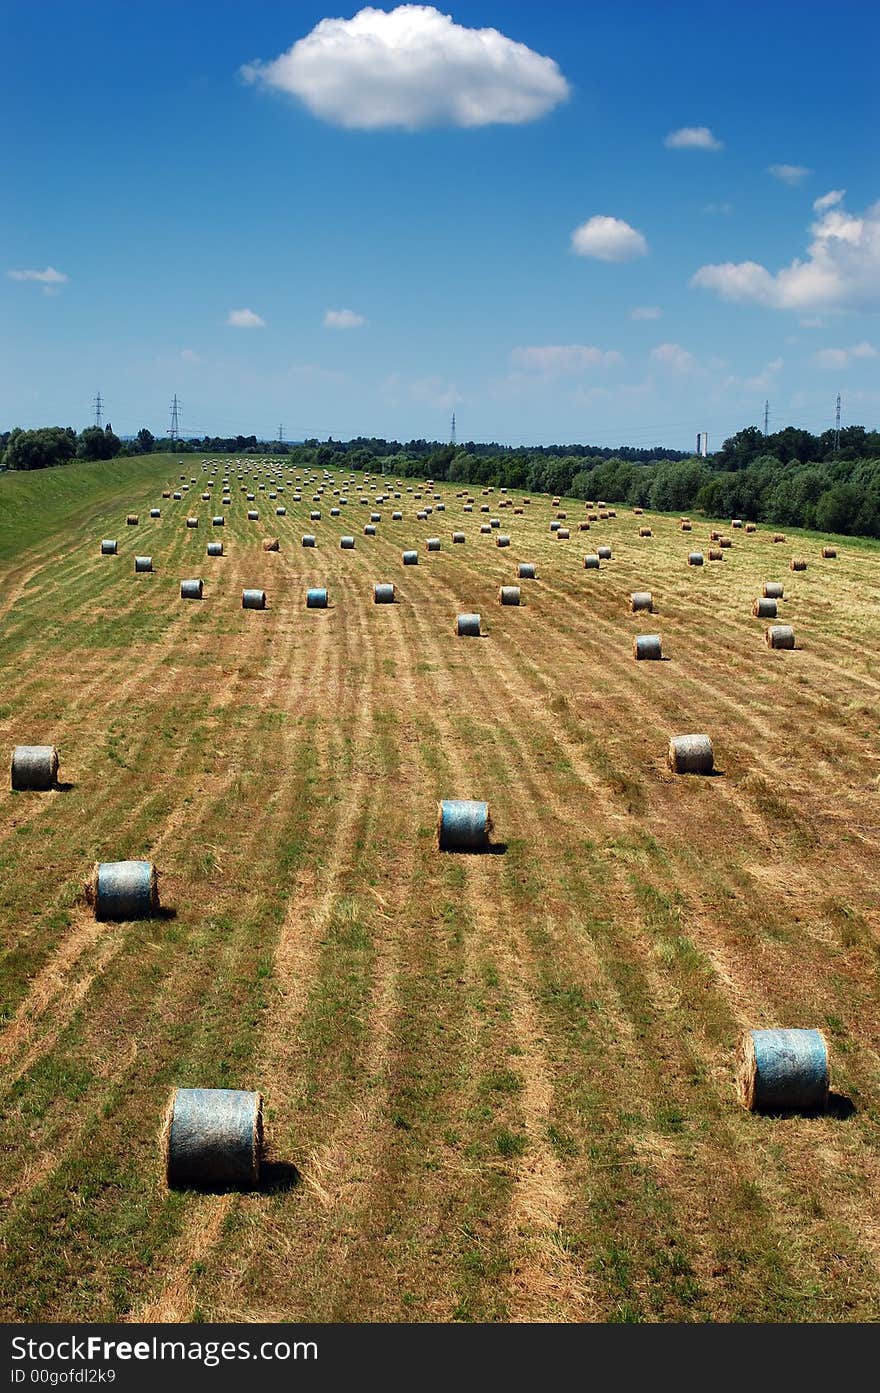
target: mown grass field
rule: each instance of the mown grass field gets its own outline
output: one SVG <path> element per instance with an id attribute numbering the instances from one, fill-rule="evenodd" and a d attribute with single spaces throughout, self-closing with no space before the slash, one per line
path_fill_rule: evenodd
<path id="1" fill-rule="evenodd" d="M 583 503 L 566 501 L 571 540 L 552 537 L 550 498 L 535 496 L 521 517 L 476 489 L 473 515 L 441 484 L 446 509 L 419 523 L 412 492 L 378 507 L 358 485 L 335 520 L 329 483 L 315 524 L 310 488 L 277 519 L 266 489 L 250 524 L 233 462 L 221 460 L 212 502 L 201 502 L 202 462 L 155 457 L 0 479 L 0 731 L 3 745 L 57 743 L 63 786 L 50 794 L 0 792 L 0 1188 L 0 1311 L 8 1320 L 531 1321 L 835 1321 L 876 1319 L 880 1304 L 880 729 L 880 547 L 841 537 L 837 560 L 823 560 L 818 536 L 736 532 L 722 562 L 688 569 L 687 551 L 708 548 L 709 521 L 635 516 L 625 508 L 579 535 Z M 156 1137 L 172 1084 L 256 1088 L 264 1093 L 270 1166 L 256 1194 L 169 1193 L 162 1182 Z M 733 1053 L 743 1027 L 821 1026 L 831 1043 L 833 1107 L 822 1116 L 749 1115 L 736 1102 Z M 94 860 L 153 859 L 160 868 L 163 917 L 119 925 L 96 922 L 80 891 Z M 439 854 L 433 835 L 438 798 L 487 798 L 503 852 L 482 857 Z M 670 734 L 709 732 L 720 777 L 674 777 L 664 763 Z M 796 650 L 771 652 L 750 607 L 765 578 L 785 581 L 780 620 L 795 627 Z M 500 607 L 496 592 L 524 559 L 538 563 L 519 608 Z M 667 662 L 635 662 L 632 637 L 660 632 Z M 485 501 L 513 539 L 506 550 L 478 532 Z M 460 610 L 482 613 L 485 638 L 457 639 L 453 624 Z M 183 473 L 200 481 L 179 503 L 159 495 Z M 266 612 L 241 610 L 242 587 L 266 588 Z M 653 591 L 655 615 L 629 614 L 634 589 Z M 306 611 L 305 589 L 326 583 L 330 609 Z M 179 600 L 181 578 L 204 578 L 202 603 Z M 374 606 L 375 581 L 395 582 L 399 604 Z M 586 572 L 582 555 L 607 541 L 614 558 Z M 153 554 L 155 574 L 134 576 L 134 555 Z M 362 535 L 370 510 L 383 513 L 375 539 Z M 218 503 L 224 469 L 232 479 L 232 506 Z M 119 538 L 119 556 L 98 555 L 106 536 Z M 402 567 L 403 547 L 418 547 L 419 566 Z M 206 543 L 223 539 L 227 555 L 207 559 Z"/>

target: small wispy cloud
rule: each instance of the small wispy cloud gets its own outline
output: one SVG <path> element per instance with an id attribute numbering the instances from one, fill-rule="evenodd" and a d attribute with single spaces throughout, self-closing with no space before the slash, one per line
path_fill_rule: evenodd
<path id="1" fill-rule="evenodd" d="M 866 340 L 849 348 L 833 348 L 821 350 L 814 354 L 812 360 L 816 366 L 826 369 L 841 369 L 847 367 L 851 362 L 860 360 L 873 359 L 880 356 L 877 349 Z"/>
<path id="2" fill-rule="evenodd" d="M 257 328 L 266 327 L 266 321 L 249 308 L 243 308 L 230 311 L 226 321 L 227 326 L 242 328 Z"/>
<path id="3" fill-rule="evenodd" d="M 822 212 L 840 203 L 845 196 L 846 190 L 832 190 L 814 200 L 813 207 L 814 211 Z"/>
<path id="4" fill-rule="evenodd" d="M 668 134 L 664 140 L 664 145 L 671 149 L 699 149 L 717 151 L 724 148 L 724 144 L 714 136 L 710 128 L 703 126 L 680 128 Z"/>
<path id="5" fill-rule="evenodd" d="M 511 361 L 514 367 L 527 372 L 538 373 L 546 377 L 551 377 L 579 373 L 594 367 L 615 366 L 623 362 L 622 354 L 615 350 L 602 350 L 592 345 L 571 344 L 567 345 L 543 345 L 516 347 L 511 352 Z"/>
<path id="6" fill-rule="evenodd" d="M 648 244 L 643 234 L 621 219 L 605 215 L 595 215 L 576 228 L 571 235 L 572 250 L 578 255 L 614 262 L 627 261 L 646 255 L 648 251 Z"/>
<path id="7" fill-rule="evenodd" d="M 201 364 L 203 360 L 199 354 L 194 350 L 188 348 L 181 351 L 180 357 L 183 362 L 193 365 Z"/>
<path id="8" fill-rule="evenodd" d="M 636 306 L 630 312 L 630 319 L 636 321 L 643 321 L 658 320 L 662 315 L 662 311 L 660 307 L 656 306 Z"/>
<path id="9" fill-rule="evenodd" d="M 7 272 L 8 277 L 19 282 L 31 282 L 39 285 L 45 295 L 52 296 L 58 294 L 61 286 L 69 281 L 69 276 L 48 265 L 45 270 L 27 269 L 12 269 Z"/>
<path id="10" fill-rule="evenodd" d="M 6 273 L 11 279 L 22 282 L 35 282 L 47 285 L 58 285 L 68 282 L 69 278 L 66 274 L 60 272 L 51 266 L 47 266 L 45 270 L 41 271 L 33 269 L 11 270 Z"/>
<path id="11" fill-rule="evenodd" d="M 795 186 L 801 183 L 812 171 L 809 167 L 782 163 L 769 166 L 766 171 L 779 181 L 791 186 Z"/>
<path id="12" fill-rule="evenodd" d="M 695 356 L 678 344 L 667 342 L 652 348 L 650 355 L 652 360 L 667 368 L 679 373 L 691 372 L 697 365 Z"/>
<path id="13" fill-rule="evenodd" d="M 734 206 L 732 202 L 726 201 L 720 202 L 711 202 L 703 206 L 703 212 L 715 215 L 729 215 L 733 210 Z"/>
<path id="14" fill-rule="evenodd" d="M 365 317 L 349 309 L 336 310 L 328 309 L 325 313 L 323 319 L 323 325 L 328 328 L 345 330 L 360 327 L 366 323 Z"/>

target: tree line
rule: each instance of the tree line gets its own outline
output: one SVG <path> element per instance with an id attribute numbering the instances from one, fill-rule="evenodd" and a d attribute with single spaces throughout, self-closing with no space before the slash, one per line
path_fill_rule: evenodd
<path id="1" fill-rule="evenodd" d="M 661 447 L 612 449 L 586 445 L 514 447 L 470 441 L 457 446 L 419 439 L 402 442 L 364 436 L 347 441 L 309 439 L 299 444 L 259 441 L 256 436 L 208 437 L 184 442 L 157 438 L 144 427 L 133 441 L 121 441 L 108 427 L 90 427 L 78 434 L 70 427 L 0 433 L 0 462 L 6 469 L 35 469 L 79 459 L 101 459 L 150 452 L 286 456 L 292 465 L 370 471 L 401 477 L 428 477 L 463 485 L 504 487 L 620 503 L 668 512 L 698 511 L 714 517 L 739 516 L 745 519 L 854 535 L 880 537 L 880 433 L 856 426 L 817 435 L 791 426 L 770 436 L 751 426 L 729 437 L 717 452 L 705 458 Z"/>

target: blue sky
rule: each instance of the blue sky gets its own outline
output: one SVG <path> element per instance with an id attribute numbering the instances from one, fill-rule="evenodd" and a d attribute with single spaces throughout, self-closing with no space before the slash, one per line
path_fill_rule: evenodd
<path id="1" fill-rule="evenodd" d="M 200 4 L 7 3 L 0 32 L 4 61 L 0 425 L 88 424 L 98 389 L 116 431 L 167 430 L 172 393 L 180 397 L 183 432 L 313 435 L 447 438 L 453 408 L 460 440 L 692 445 L 697 430 L 708 430 L 712 446 L 743 425 L 761 422 L 768 397 L 771 427 L 828 428 L 840 390 L 845 423 L 880 422 L 880 107 L 875 70 L 880 11 L 867 3 L 816 4 L 472 3 L 360 15 L 357 4 Z"/>

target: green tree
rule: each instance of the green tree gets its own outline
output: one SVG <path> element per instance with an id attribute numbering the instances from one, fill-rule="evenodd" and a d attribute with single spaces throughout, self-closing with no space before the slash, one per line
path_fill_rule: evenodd
<path id="1" fill-rule="evenodd" d="M 73 458 L 75 451 L 75 436 L 68 428 L 56 427 L 48 427 L 30 431 L 23 431 L 17 428 L 11 432 L 3 458 L 6 468 L 13 470 L 33 470 L 63 464 Z"/>

